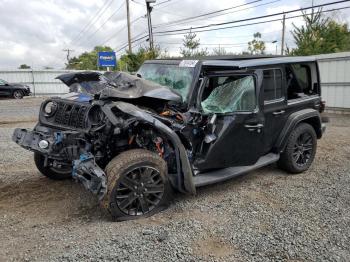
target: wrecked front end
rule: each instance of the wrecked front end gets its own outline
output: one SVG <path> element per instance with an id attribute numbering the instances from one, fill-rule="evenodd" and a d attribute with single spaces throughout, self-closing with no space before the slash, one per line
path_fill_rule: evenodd
<path id="1" fill-rule="evenodd" d="M 120 90 L 105 89 L 93 99 L 86 94 L 77 94 L 62 98 L 53 98 L 43 102 L 40 111 L 39 122 L 33 130 L 16 129 L 13 135 L 13 141 L 26 149 L 42 155 L 44 159 L 45 168 L 64 169 L 70 169 L 73 178 L 79 181 L 90 191 L 102 199 L 107 191 L 107 178 L 103 168 L 116 156 L 125 151 L 138 148 L 142 148 L 156 153 L 165 160 L 168 165 L 168 174 L 172 185 L 181 192 L 194 193 L 195 189 L 192 180 L 192 169 L 188 158 L 186 149 L 177 132 L 184 128 L 184 124 L 179 115 L 166 107 L 169 100 L 158 101 L 159 106 L 163 107 L 163 113 L 158 113 L 154 107 L 155 101 L 159 98 L 151 97 L 159 91 L 159 86 L 157 90 L 149 90 L 136 96 L 133 90 L 127 90 L 125 97 L 119 98 L 117 94 Z M 138 106 L 131 104 L 131 100 L 125 98 L 131 94 L 137 100 Z M 164 92 L 171 96 L 176 97 L 174 93 Z M 107 94 L 114 94 L 113 98 L 107 96 Z M 167 91 L 165 88 L 160 91 Z"/>

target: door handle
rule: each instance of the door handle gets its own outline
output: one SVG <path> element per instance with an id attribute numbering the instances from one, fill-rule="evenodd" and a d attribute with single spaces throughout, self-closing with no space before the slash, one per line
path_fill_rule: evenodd
<path id="1" fill-rule="evenodd" d="M 250 125 L 248 124 L 244 126 L 249 130 L 247 131 L 251 131 L 249 132 L 257 131 L 259 134 L 261 131 L 261 129 L 265 126 L 262 124 Z"/>
<path id="2" fill-rule="evenodd" d="M 273 115 L 276 116 L 281 115 L 285 113 L 285 110 L 279 110 L 281 111 L 277 111 L 273 112 Z"/>

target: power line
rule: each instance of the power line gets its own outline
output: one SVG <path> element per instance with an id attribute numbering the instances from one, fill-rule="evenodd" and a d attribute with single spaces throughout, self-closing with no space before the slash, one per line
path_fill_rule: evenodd
<path id="1" fill-rule="evenodd" d="M 164 1 L 156 4 L 153 6 L 158 6 L 168 2 L 171 2 L 173 0 L 166 0 Z"/>
<path id="2" fill-rule="evenodd" d="M 277 18 L 279 19 L 274 19 L 270 20 L 262 21 L 251 23 L 233 26 L 219 28 L 209 29 L 200 30 L 196 31 L 191 31 L 197 33 L 204 32 L 220 30 L 235 28 L 249 26 L 253 25 L 262 24 L 279 21 L 282 21 L 282 18 Z M 336 8 L 328 10 L 322 11 L 319 12 L 323 13 L 335 11 L 341 10 L 348 9 L 350 8 L 350 5 L 346 7 Z M 182 33 L 177 33 L 173 32 L 175 33 L 159 34 L 158 36 L 178 35 L 182 35 L 186 34 L 186 32 Z M 141 37 L 133 40 L 132 43 L 142 40 L 148 37 L 149 36 L 145 35 Z M 292 19 L 297 18 L 305 16 L 303 15 L 296 15 L 294 16 L 286 17 L 286 21 L 288 19 Z M 115 52 L 117 52 L 121 51 L 127 47 L 128 46 L 124 44 L 124 45 L 119 47 L 119 49 Z M 343 1 L 341 2 L 346 2 L 350 1 L 350 0 L 346 0 L 348 1 Z M 310 15 L 311 14 L 306 14 L 306 15 Z"/>
<path id="3" fill-rule="evenodd" d="M 123 27 L 114 34 L 102 43 L 102 47 L 103 46 L 111 40 L 117 36 L 123 31 L 126 30 L 126 27 Z M 137 18 L 133 20 L 132 20 L 130 24 L 132 25 L 133 24 L 140 20 L 142 18 L 144 18 L 144 16 L 141 16 Z"/>
<path id="4" fill-rule="evenodd" d="M 215 31 L 221 30 L 228 29 L 243 27 L 247 26 L 263 24 L 272 22 L 281 21 L 284 19 L 282 18 L 277 18 L 279 19 L 274 19 L 270 20 L 262 21 L 251 23 L 233 26 L 222 27 L 218 28 L 209 29 L 197 30 L 196 31 L 192 30 L 191 32 L 196 33 L 206 32 Z M 321 11 L 321 13 L 325 13 L 328 12 L 341 10 L 350 8 L 350 6 L 347 7 L 339 8 L 329 10 Z M 169 35 L 184 35 L 188 33 L 188 32 L 179 33 L 173 32 L 174 33 L 158 34 L 162 36 Z M 295 15 L 297 16 L 286 17 L 286 19 L 291 19 L 301 17 L 303 17 L 303 15 Z M 153 33 L 157 35 L 157 32 Z M 309 15 L 311 14 L 306 14 Z"/>
<path id="5" fill-rule="evenodd" d="M 105 10 L 111 5 L 114 0 L 106 0 L 106 1 L 101 7 L 89 21 L 83 28 L 73 39 L 71 42 L 74 42 L 80 40 L 80 35 L 84 33 L 86 30 L 88 31 L 90 25 L 91 25 L 99 19 L 102 15 Z"/>
<path id="6" fill-rule="evenodd" d="M 166 25 L 178 23 L 178 22 L 182 22 L 191 20 L 205 16 L 206 16 L 222 12 L 227 11 L 229 10 L 238 8 L 244 6 L 254 3 L 263 1 L 261 0 L 254 0 L 254 1 L 247 3 L 236 6 L 215 11 L 208 13 L 195 16 L 177 20 L 161 24 L 155 25 L 154 28 L 155 28 Z"/>
<path id="7" fill-rule="evenodd" d="M 164 23 L 163 25 L 161 24 L 155 27 L 170 27 L 179 25 L 184 24 L 189 22 L 186 20 L 194 20 L 190 22 L 205 20 L 208 19 L 210 19 L 216 17 L 239 12 L 248 10 L 262 6 L 269 5 L 278 2 L 282 1 L 280 0 L 275 0 L 265 3 L 264 3 L 257 5 L 252 6 L 242 9 L 234 11 L 222 13 L 223 14 L 210 15 L 210 17 L 198 17 L 200 18 L 191 17 L 184 21 L 176 23 L 167 23 L 169 24 Z M 253 3 L 252 1 L 251 3 Z M 180 21 L 179 19 L 178 21 Z"/>
<path id="8" fill-rule="evenodd" d="M 95 34 L 101 30 L 104 25 L 116 15 L 125 4 L 125 2 L 123 2 L 121 6 L 106 19 L 93 33 L 86 37 L 86 39 L 87 41 L 91 39 Z"/>
<path id="9" fill-rule="evenodd" d="M 212 24 L 201 26 L 187 28 L 164 31 L 154 32 L 155 34 L 158 33 L 168 33 L 186 31 L 194 31 L 197 29 L 201 29 L 211 27 L 224 25 L 237 23 L 249 21 L 266 18 L 275 16 L 280 15 L 303 11 L 306 10 L 313 8 L 318 8 L 331 5 L 342 3 L 349 2 L 350 0 L 341 0 L 343 1 L 338 1 L 330 3 L 315 5 L 312 7 L 308 7 L 282 12 L 267 15 L 255 17 L 251 17 L 246 19 L 243 19 L 232 21 L 221 23 Z"/>

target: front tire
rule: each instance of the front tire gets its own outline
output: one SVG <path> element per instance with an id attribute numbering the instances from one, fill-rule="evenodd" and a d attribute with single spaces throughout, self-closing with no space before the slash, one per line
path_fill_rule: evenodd
<path id="1" fill-rule="evenodd" d="M 23 92 L 19 90 L 15 90 L 13 93 L 13 98 L 18 99 L 22 99 L 24 95 L 23 96 Z"/>
<path id="2" fill-rule="evenodd" d="M 61 180 L 70 179 L 72 176 L 72 169 L 70 168 L 59 169 L 51 167 L 46 166 L 44 165 L 45 159 L 45 158 L 42 154 L 36 153 L 34 153 L 34 161 L 36 166 L 41 173 L 45 176 L 53 180 Z"/>
<path id="3" fill-rule="evenodd" d="M 172 195 L 172 189 L 167 174 L 167 165 L 165 161 L 155 153 L 141 149 L 137 149 L 124 152 L 112 159 L 106 168 L 105 172 L 107 176 L 107 192 L 101 203 L 103 207 L 109 211 L 114 220 L 121 221 L 135 219 L 142 217 L 148 217 L 166 208 Z"/>
<path id="4" fill-rule="evenodd" d="M 296 174 L 301 173 L 309 169 L 314 159 L 316 153 L 317 143 L 317 138 L 316 133 L 313 127 L 306 123 L 301 123 L 292 131 L 287 141 L 287 145 L 278 162 L 278 166 L 282 169 L 292 174 Z"/>

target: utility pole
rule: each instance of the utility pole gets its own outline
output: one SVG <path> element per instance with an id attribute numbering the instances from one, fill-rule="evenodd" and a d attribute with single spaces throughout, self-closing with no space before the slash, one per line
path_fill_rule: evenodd
<path id="1" fill-rule="evenodd" d="M 67 57 L 67 65 L 69 65 L 70 55 L 70 53 L 74 51 L 74 50 L 67 48 L 68 49 L 64 49 L 61 51 L 67 52 L 66 59 Z"/>
<path id="2" fill-rule="evenodd" d="M 149 38 L 150 48 L 152 50 L 154 49 L 153 34 L 152 26 L 151 15 L 152 9 L 153 9 L 150 4 L 156 2 L 156 0 L 146 0 L 147 13 L 148 23 Z"/>
<path id="3" fill-rule="evenodd" d="M 285 33 L 286 23 L 285 25 L 286 20 L 286 16 L 284 13 L 283 17 L 283 21 L 282 34 L 281 49 L 281 53 L 282 57 L 284 55 L 285 39 Z"/>
<path id="4" fill-rule="evenodd" d="M 130 19 L 130 15 L 129 0 L 126 0 L 127 15 L 127 19 L 128 35 L 128 45 L 129 53 L 132 53 L 131 36 L 131 28 Z"/>

